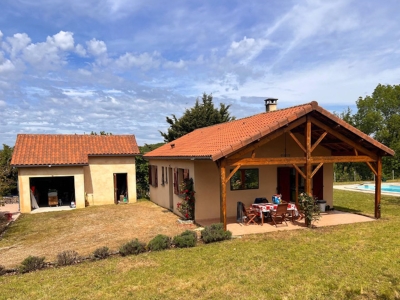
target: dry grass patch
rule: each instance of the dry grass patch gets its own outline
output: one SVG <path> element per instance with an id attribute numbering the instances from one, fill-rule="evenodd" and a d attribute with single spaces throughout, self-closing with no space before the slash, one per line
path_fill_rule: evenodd
<path id="1" fill-rule="evenodd" d="M 187 229 L 194 229 L 196 225 L 183 225 L 177 223 L 178 217 L 169 211 L 149 201 L 142 201 L 137 203 L 117 205 L 95 206 L 77 210 L 52 212 L 37 214 L 24 214 L 11 226 L 0 241 L 0 264 L 9 268 L 14 267 L 29 255 L 40 256 L 45 256 L 47 261 L 55 261 L 57 254 L 65 250 L 74 250 L 85 256 L 90 254 L 99 247 L 106 246 L 112 251 L 116 251 L 124 243 L 137 237 L 141 242 L 147 243 L 158 234 L 164 234 L 171 237 L 181 233 Z"/>

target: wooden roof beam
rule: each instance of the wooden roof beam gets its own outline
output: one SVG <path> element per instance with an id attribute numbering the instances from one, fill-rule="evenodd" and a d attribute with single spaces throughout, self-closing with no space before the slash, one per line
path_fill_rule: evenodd
<path id="1" fill-rule="evenodd" d="M 332 129 L 332 128 L 311 116 L 310 115 L 311 121 L 312 123 L 328 132 L 330 134 L 334 136 L 352 147 L 364 153 L 374 159 L 372 161 L 376 161 L 378 157 L 375 153 L 361 146 L 357 143 L 338 132 Z"/>

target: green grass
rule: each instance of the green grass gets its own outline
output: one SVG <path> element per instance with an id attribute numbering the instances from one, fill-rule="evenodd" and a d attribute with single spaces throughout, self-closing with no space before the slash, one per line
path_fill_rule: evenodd
<path id="1" fill-rule="evenodd" d="M 128 257 L 114 257 L 110 259 L 56 269 L 50 269 L 22 275 L 0 277 L 0 299 L 240 299 L 400 299 L 400 198 L 382 196 L 382 220 L 364 223 L 295 231 L 284 231 L 258 235 L 253 235 L 220 243 L 202 245 L 187 249 L 177 249 L 149 253 Z M 374 195 L 362 193 L 334 190 L 335 207 L 370 215 L 374 212 Z"/>

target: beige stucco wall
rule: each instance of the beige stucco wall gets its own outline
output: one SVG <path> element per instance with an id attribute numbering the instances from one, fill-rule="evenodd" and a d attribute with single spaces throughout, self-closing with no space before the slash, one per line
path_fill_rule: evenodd
<path id="1" fill-rule="evenodd" d="M 190 160 L 150 160 L 148 164 L 157 166 L 158 178 L 158 186 L 154 187 L 150 185 L 150 200 L 159 205 L 168 209 L 172 209 L 173 212 L 179 215 L 177 208 L 177 203 L 183 200 L 177 195 L 173 193 L 173 172 L 174 168 L 189 169 L 189 177 L 193 178 L 194 182 L 194 188 L 197 192 L 196 181 L 196 176 L 194 170 L 194 162 Z M 162 167 L 166 170 L 172 169 L 171 175 L 170 177 L 168 171 L 168 182 L 163 185 L 162 182 Z M 173 197 L 170 200 L 170 194 Z"/>
<path id="2" fill-rule="evenodd" d="M 135 157 L 118 157 L 120 156 L 109 157 L 103 156 L 105 157 L 89 157 L 89 166 L 84 167 L 85 184 L 85 188 L 88 198 L 89 205 L 95 205 L 114 204 L 114 173 L 127 173 L 128 189 L 128 194 L 129 202 L 137 202 L 136 191 L 136 170 Z"/>
<path id="3" fill-rule="evenodd" d="M 129 202 L 137 202 L 136 191 L 136 169 L 134 157 L 115 157 L 89 157 L 89 166 L 69 167 L 51 167 L 23 168 L 18 168 L 18 181 L 20 200 L 20 209 L 22 213 L 28 213 L 31 211 L 30 192 L 30 183 L 29 178 L 34 177 L 52 177 L 73 176 L 74 178 L 75 196 L 76 208 L 85 208 L 85 192 L 88 196 L 89 205 L 97 205 L 110 204 L 114 203 L 114 173 L 127 173 L 128 191 Z"/>
<path id="4" fill-rule="evenodd" d="M 81 208 L 85 207 L 84 184 L 84 176 L 83 167 L 38 167 L 36 168 L 18 168 L 18 180 L 20 203 L 20 211 L 23 213 L 27 213 L 31 212 L 30 187 L 30 177 L 53 177 L 72 176 L 74 177 L 75 195 L 76 208 Z"/>
<path id="5" fill-rule="evenodd" d="M 164 207 L 169 208 L 169 185 L 161 186 L 161 166 L 175 168 L 188 168 L 194 181 L 194 186 L 196 193 L 196 204 L 195 219 L 199 220 L 204 219 L 212 219 L 220 217 L 220 174 L 215 162 L 208 160 L 150 160 L 150 164 L 158 166 L 158 174 L 159 184 L 157 188 L 150 186 L 150 196 L 152 201 Z M 265 197 L 271 201 L 271 196 L 277 193 L 277 168 L 280 166 L 253 166 L 244 168 L 259 168 L 259 189 L 247 190 L 237 190 L 231 191 L 229 182 L 227 185 L 227 217 L 236 216 L 237 201 L 241 201 L 247 206 L 254 202 L 254 199 L 258 197 Z M 286 155 L 292 157 L 303 157 L 304 153 L 291 137 L 287 133 L 286 140 L 284 135 L 262 146 L 256 150 L 256 158 L 281 157 L 285 152 L 285 144 L 286 146 Z M 333 164 L 324 164 L 323 169 L 324 200 L 326 200 L 328 205 L 332 206 L 333 202 Z M 328 149 L 318 146 L 312 153 L 313 156 L 327 156 L 332 155 Z M 173 194 L 173 210 L 176 214 L 176 204 L 180 201 L 179 197 Z M 227 177 L 233 168 L 227 168 L 226 171 Z M 299 141 L 303 141 L 303 136 L 296 135 Z M 292 167 L 292 165 L 287 165 L 287 167 Z M 247 157 L 251 156 L 250 152 Z"/>

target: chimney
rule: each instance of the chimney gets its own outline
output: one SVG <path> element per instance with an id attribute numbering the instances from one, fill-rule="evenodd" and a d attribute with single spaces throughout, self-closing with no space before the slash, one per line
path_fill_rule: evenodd
<path id="1" fill-rule="evenodd" d="M 277 108 L 277 100 L 279 99 L 275 98 L 268 98 L 264 100 L 265 102 L 266 112 L 275 111 Z"/>

